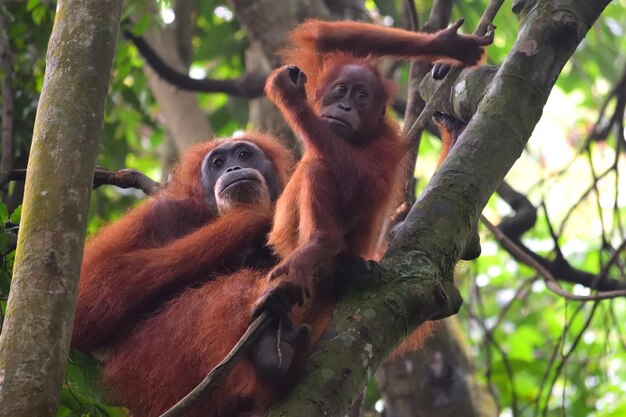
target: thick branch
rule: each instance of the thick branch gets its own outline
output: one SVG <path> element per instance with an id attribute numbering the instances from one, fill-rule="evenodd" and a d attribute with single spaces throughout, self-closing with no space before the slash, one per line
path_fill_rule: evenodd
<path id="1" fill-rule="evenodd" d="M 388 354 L 411 329 L 429 319 L 445 317 L 457 312 L 461 302 L 460 295 L 450 279 L 443 279 L 437 266 L 425 253 L 413 251 L 386 263 L 384 269 L 373 262 L 348 266 L 349 274 L 342 275 L 356 280 L 335 310 L 332 324 L 316 347 L 316 351 L 307 359 L 305 373 L 284 402 L 271 410 L 267 417 L 288 416 L 309 417 L 338 416 L 343 414 L 359 396 L 367 382 Z"/>
<path id="2" fill-rule="evenodd" d="M 485 65 L 483 66 L 466 68 L 460 71 L 459 75 L 445 95 L 436 110 L 454 117 L 467 123 L 476 112 L 479 104 L 484 96 L 486 90 L 489 85 L 495 76 L 498 69 L 496 66 Z M 419 94 L 426 100 L 430 100 L 433 96 L 440 88 L 444 80 L 434 80 L 432 76 L 428 76 L 424 78 L 419 87 Z"/>
<path id="3" fill-rule="evenodd" d="M 432 179 L 424 195 L 416 204 L 408 217 L 397 241 L 392 243 L 390 252 L 409 250 L 417 241 L 418 246 L 426 250 L 444 247 L 449 249 L 443 256 L 456 258 L 458 251 L 463 251 L 472 222 L 476 221 L 488 199 L 523 150 L 528 139 L 541 114 L 543 107 L 560 71 L 608 1 L 590 3 L 581 0 L 573 3 L 569 11 L 556 1 L 544 1 L 537 3 L 536 7 L 527 7 L 528 15 L 523 16 L 519 36 L 506 60 L 499 69 L 479 106 L 478 110 L 459 139 L 458 144 Z M 441 240 L 441 236 L 447 236 L 448 240 Z M 433 239 L 433 230 L 437 231 Z"/>
<path id="4" fill-rule="evenodd" d="M 235 97 L 253 98 L 262 96 L 266 77 L 266 74 L 251 73 L 247 73 L 240 77 L 235 79 L 223 80 L 217 80 L 209 78 L 201 79 L 194 79 L 177 71 L 164 62 L 142 37 L 135 36 L 128 30 L 124 30 L 124 36 L 133 42 L 143 57 L 161 78 L 184 90 L 213 93 L 225 93 Z"/>
<path id="5" fill-rule="evenodd" d="M 441 84 L 438 92 L 429 99 L 419 116 L 408 130 L 406 134 L 410 147 L 418 144 L 422 132 L 449 91 L 452 85 L 460 73 L 460 68 L 452 67 Z M 505 0 L 491 0 L 487 7 L 474 31 L 474 35 L 484 35 L 495 28 L 491 23 Z"/>
<path id="6" fill-rule="evenodd" d="M 94 189 L 99 187 L 102 185 L 113 185 L 123 189 L 132 188 L 139 189 L 149 196 L 153 195 L 161 189 L 161 184 L 153 180 L 144 174 L 132 168 L 116 170 L 112 171 L 101 168 L 97 168 L 94 175 Z"/>
<path id="7" fill-rule="evenodd" d="M 494 417 L 498 416 L 495 400 L 481 382 L 476 367 L 470 355 L 464 334 L 455 316 L 438 322 L 436 329 L 426 342 L 424 348 L 401 357 L 386 362 L 376 375 L 377 382 L 385 400 L 385 410 L 395 417 Z"/>
<path id="8" fill-rule="evenodd" d="M 497 189 L 498 194 L 508 203 L 515 212 L 514 216 L 505 218 L 498 226 L 501 232 L 515 243 L 521 252 L 527 254 L 526 258 L 518 256 L 506 246 L 503 247 L 521 262 L 532 259 L 552 274 L 556 279 L 567 282 L 576 283 L 589 287 L 594 283 L 595 289 L 603 291 L 612 291 L 626 288 L 626 283 L 606 276 L 598 282 L 597 275 L 574 268 L 563 258 L 551 260 L 533 252 L 520 241 L 521 235 L 534 226 L 537 217 L 535 208 L 525 196 L 511 188 L 506 182 L 502 182 Z M 439 110 L 464 121 L 469 121 L 479 105 L 491 81 L 496 75 L 497 67 L 489 66 L 464 69 L 456 81 L 448 98 L 444 100 Z M 441 81 L 436 81 L 431 77 L 426 77 L 420 86 L 420 93 L 427 99 L 436 91 Z"/>
<path id="9" fill-rule="evenodd" d="M 497 190 L 498 195 L 514 210 L 514 215 L 506 217 L 498 224 L 498 228 L 511 239 L 518 240 L 521 236 L 535 225 L 537 218 L 536 209 L 526 196 L 516 191 L 504 180 L 499 186 Z"/>

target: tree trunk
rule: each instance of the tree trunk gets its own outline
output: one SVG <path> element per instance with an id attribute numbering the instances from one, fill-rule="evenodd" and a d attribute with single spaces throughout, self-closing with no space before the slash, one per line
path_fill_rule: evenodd
<path id="1" fill-rule="evenodd" d="M 152 68 L 146 65 L 144 70 L 147 76 L 149 85 L 155 100 L 158 104 L 163 123 L 168 133 L 174 141 L 179 152 L 183 152 L 187 149 L 200 141 L 211 138 L 213 132 L 206 115 L 200 107 L 195 93 L 182 90 L 159 77 Z M 177 40 L 175 28 L 170 25 L 157 32 L 155 28 L 144 35 L 146 39 L 157 54 L 168 64 L 182 73 L 187 73 L 189 68 L 183 61 L 177 50 Z"/>
<path id="2" fill-rule="evenodd" d="M 483 384 L 478 381 L 475 367 L 468 353 L 456 316 L 440 321 L 440 326 L 427 343 L 424 349 L 389 362 L 379 370 L 376 376 L 380 388 L 384 395 L 386 415 L 390 417 L 496 417 L 498 412 L 494 399 Z"/>
<path id="3" fill-rule="evenodd" d="M 15 417 L 43 417 L 56 415 L 70 343 L 77 286 L 82 256 L 93 176 L 103 122 L 104 110 L 119 25 L 122 0 L 67 0 L 59 3 L 48 49 L 45 80 L 37 113 L 30 156 L 22 217 L 10 294 L 0 345 L 0 416 Z"/>

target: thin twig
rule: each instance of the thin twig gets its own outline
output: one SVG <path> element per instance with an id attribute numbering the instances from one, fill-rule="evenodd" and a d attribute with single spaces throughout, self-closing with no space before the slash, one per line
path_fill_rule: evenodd
<path id="1" fill-rule="evenodd" d="M 411 148 L 417 144 L 423 130 L 443 101 L 449 94 L 451 88 L 461 71 L 461 68 L 456 67 L 452 67 L 444 79 L 425 106 L 420 115 L 409 130 L 407 134 L 407 139 Z M 505 0 L 491 0 L 473 33 L 475 35 L 485 35 L 491 27 L 491 23 Z"/>
<path id="2" fill-rule="evenodd" d="M 114 185 L 120 188 L 133 188 L 141 190 L 147 195 L 152 196 L 161 189 L 162 185 L 134 168 L 130 168 L 117 170 L 108 170 L 101 168 L 96 168 L 94 175 L 94 189 L 99 187 L 102 185 Z"/>
<path id="3" fill-rule="evenodd" d="M 562 351 L 562 346 L 564 342 L 564 334 L 562 333 L 558 340 L 553 349 L 550 357 L 547 363 L 540 382 L 539 384 L 538 397 L 535 403 L 534 411 L 533 416 L 538 416 L 541 409 L 541 396 L 545 386 L 548 382 L 552 367 L 556 362 L 557 357 L 560 351 Z M 567 323 L 564 324 L 567 326 Z"/>
<path id="4" fill-rule="evenodd" d="M 592 191 L 597 190 L 597 182 L 608 176 L 611 172 L 616 171 L 616 167 L 612 166 L 607 169 L 596 177 L 590 186 L 585 190 L 583 192 L 575 203 L 571 206 L 563 217 L 563 219 L 559 228 L 559 234 L 563 234 L 564 230 L 572 215 L 575 211 L 586 198 L 590 195 Z"/>
<path id="5" fill-rule="evenodd" d="M 567 364 L 569 359 L 582 338 L 583 335 L 588 328 L 595 314 L 596 310 L 599 305 L 599 299 L 596 299 L 589 315 L 585 321 L 582 328 L 576 336 L 569 349 L 566 353 L 561 353 L 561 360 L 558 364 L 548 389 L 545 405 L 542 415 L 543 417 L 547 416 L 549 400 L 551 396 L 559 376 L 560 376 L 563 369 Z M 562 344 L 562 352 L 565 347 L 564 341 Z M 573 324 L 573 318 L 568 322 Z"/>
<path id="6" fill-rule="evenodd" d="M 498 195 L 515 211 L 514 216 L 503 219 L 496 227 L 530 257 L 546 268 L 557 280 L 580 284 L 591 289 L 602 291 L 626 290 L 626 282 L 608 277 L 608 273 L 592 274 L 572 267 L 562 255 L 553 229 L 546 212 L 548 226 L 555 242 L 555 247 L 558 251 L 555 259 L 551 260 L 541 256 L 532 251 L 519 240 L 524 233 L 532 228 L 536 221 L 536 210 L 527 197 L 516 191 L 506 183 L 502 182 L 497 190 Z M 612 261 L 619 265 L 619 257 Z M 567 221 L 568 214 L 563 222 Z M 564 228 L 561 224 L 561 233 Z M 523 263 L 523 259 L 518 258 Z"/>
<path id="7" fill-rule="evenodd" d="M 159 417 L 177 417 L 182 415 L 194 406 L 201 397 L 207 397 L 229 374 L 232 369 L 239 361 L 253 342 L 256 340 L 261 333 L 271 322 L 274 318 L 268 311 L 264 311 L 258 316 L 248 328 L 244 334 L 224 359 L 210 371 L 200 384 L 199 384 L 190 392 L 162 415 Z"/>
<path id="8" fill-rule="evenodd" d="M 597 119 L 593 127 L 589 131 L 582 143 L 575 156 L 558 171 L 547 178 L 541 180 L 530 188 L 529 192 L 536 188 L 542 187 L 546 182 L 551 181 L 561 176 L 569 171 L 571 167 L 576 161 L 583 150 L 588 149 L 592 141 L 596 141 L 605 140 L 614 124 L 617 124 L 616 134 L 618 138 L 616 146 L 616 157 L 619 157 L 620 143 L 625 143 L 623 130 L 624 107 L 626 104 L 626 68 L 616 84 L 606 97 L 598 112 Z M 613 99 L 618 100 L 611 116 L 607 118 L 605 115 L 606 110 Z M 617 165 L 608 169 L 606 173 L 615 170 L 617 175 Z M 593 190 L 588 190 L 582 198 Z M 595 182 L 591 187 L 595 187 Z M 572 213 L 568 213 L 567 217 Z"/>
<path id="9" fill-rule="evenodd" d="M 608 246 L 606 235 L 606 226 L 604 221 L 603 210 L 602 206 L 600 202 L 600 192 L 597 186 L 599 179 L 594 165 L 592 156 L 590 148 L 587 148 L 585 152 L 587 159 L 590 171 L 592 175 L 595 198 L 596 207 L 598 211 L 598 219 L 600 223 L 601 234 L 602 244 L 602 249 Z"/>
<path id="10" fill-rule="evenodd" d="M 161 189 L 161 184 L 153 180 L 144 174 L 137 170 L 132 168 L 116 170 L 109 170 L 102 168 L 95 168 L 93 188 L 97 188 L 103 185 L 114 185 L 120 188 L 133 188 L 141 190 L 147 195 L 151 196 Z M 0 189 L 4 187 L 8 182 L 15 181 L 24 181 L 27 173 L 27 169 L 17 169 L 6 172 L 0 172 Z"/>
<path id="11" fill-rule="evenodd" d="M 429 72 L 432 66 L 428 61 L 410 61 L 409 76 L 407 99 L 407 105 L 404 112 L 403 134 L 406 135 L 406 139 L 410 146 L 406 158 L 406 172 L 409 178 L 405 182 L 405 190 L 404 201 L 410 207 L 415 201 L 415 184 L 414 171 L 417 160 L 421 139 L 422 131 L 417 132 L 418 136 L 413 138 L 408 135 L 409 128 L 423 111 L 425 103 L 419 92 L 419 86 L 424 78 Z M 438 30 L 443 29 L 448 25 L 452 9 L 453 3 L 451 0 L 436 0 L 433 4 L 429 17 L 421 31 L 426 32 L 434 32 Z M 413 0 L 407 0 L 409 10 L 411 14 L 415 14 L 413 18 L 417 23 L 417 15 Z M 412 30 L 418 31 L 417 27 Z"/>
<path id="12" fill-rule="evenodd" d="M 510 239 L 481 214 L 481 220 L 494 235 L 499 242 L 512 254 L 523 262 L 535 269 L 539 275 L 543 278 L 547 288 L 556 294 L 570 300 L 579 301 L 592 301 L 622 297 L 626 296 L 626 290 L 604 291 L 599 291 L 592 295 L 576 295 L 562 289 L 556 279 L 547 269 L 534 259 L 527 254 L 514 242 Z"/>
<path id="13" fill-rule="evenodd" d="M 608 276 L 611 266 L 619 261 L 619 257 L 622 252 L 626 251 L 626 240 L 623 240 L 621 244 L 616 248 L 609 259 L 607 263 L 603 268 L 600 274 L 598 274 L 591 283 L 590 287 L 595 288 L 597 284 Z"/>
<path id="14" fill-rule="evenodd" d="M 621 211 L 619 210 L 620 192 L 620 173 L 617 169 L 620 160 L 621 148 L 626 145 L 626 138 L 624 132 L 624 116 L 619 118 L 617 124 L 617 139 L 615 157 L 613 165 L 616 168 L 615 173 L 614 185 L 615 189 L 614 202 L 614 215 L 616 222 L 616 224 L 621 236 L 626 235 L 626 232 L 622 223 Z"/>
<path id="15" fill-rule="evenodd" d="M 559 237 L 555 232 L 554 228 L 550 219 L 550 216 L 548 212 L 547 208 L 545 204 L 545 198 L 542 198 L 541 206 L 543 210 L 548 231 L 551 237 L 554 244 L 554 250 L 556 254 L 556 260 L 559 261 L 565 259 L 561 249 L 558 241 Z"/>
<path id="16" fill-rule="evenodd" d="M 623 117 L 624 106 L 626 105 L 626 67 L 620 78 L 607 96 L 599 111 L 597 120 L 586 139 L 584 142 L 586 148 L 594 140 L 604 140 L 609 133 L 614 124 Z M 607 110 L 609 103 L 614 99 L 618 100 L 611 116 L 607 118 L 605 116 L 606 108 Z"/>

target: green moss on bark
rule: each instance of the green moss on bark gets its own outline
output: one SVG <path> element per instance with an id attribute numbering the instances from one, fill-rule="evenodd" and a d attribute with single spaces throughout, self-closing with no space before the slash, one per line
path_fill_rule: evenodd
<path id="1" fill-rule="evenodd" d="M 104 110 L 121 11 L 122 0 L 71 0 L 60 2 L 48 48 L 45 79 L 36 119 L 26 182 L 24 202 L 7 314 L 0 340 L 0 416 L 55 416 L 61 389 L 70 341 L 76 292 L 85 234 L 90 194 L 102 127 Z"/>

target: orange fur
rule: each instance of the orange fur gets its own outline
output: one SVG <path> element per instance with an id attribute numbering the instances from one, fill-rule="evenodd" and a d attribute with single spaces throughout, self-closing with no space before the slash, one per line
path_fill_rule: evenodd
<path id="1" fill-rule="evenodd" d="M 265 271 L 243 270 L 205 283 L 200 287 L 187 290 L 167 305 L 156 315 L 145 321 L 130 338 L 115 349 L 107 361 L 103 380 L 121 404 L 130 405 L 134 417 L 154 417 L 164 412 L 195 387 L 217 363 L 223 359 L 245 331 L 250 321 L 250 311 L 242 306 L 250 306 L 266 288 Z M 199 401 L 198 405 L 184 416 L 189 417 L 235 417 L 245 412 L 255 412 L 261 414 L 284 393 L 288 391 L 289 377 L 275 384 L 260 380 L 251 357 L 245 356 L 236 366 L 230 374 L 210 396 Z M 320 304 L 315 310 L 299 309 L 292 314 L 293 321 L 315 323 L 311 332 L 311 340 L 315 343 L 327 325 L 333 304 Z"/>
<path id="2" fill-rule="evenodd" d="M 368 87 L 376 102 L 366 117 L 371 119 L 379 117 L 375 110 L 389 103 L 393 95 L 393 87 L 380 75 L 374 57 L 391 56 L 407 58 L 445 59 L 467 65 L 474 65 L 484 53 L 483 45 L 491 43 L 491 37 L 462 36 L 456 33 L 461 21 L 450 28 L 434 34 L 418 33 L 355 22 L 327 22 L 310 20 L 297 27 L 290 35 L 291 47 L 282 53 L 289 65 L 295 65 L 306 74 L 305 98 L 300 86 L 289 68 L 281 68 L 270 74 L 265 89 L 267 97 L 278 106 L 287 121 L 305 143 L 305 152 L 285 190 L 277 202 L 273 227 L 267 241 L 284 261 L 269 274 L 271 279 L 278 278 L 258 302 L 262 306 L 283 288 L 311 286 L 310 275 L 325 261 L 341 252 L 368 258 L 374 256 L 379 232 L 386 213 L 399 196 L 402 178 L 401 162 L 406 150 L 406 141 L 396 123 L 386 116 L 365 131 L 352 132 L 348 139 L 338 136 L 323 123 L 321 117 L 322 99 L 345 68 L 360 68 L 371 73 L 376 82 Z M 414 347 L 421 344 L 426 333 L 426 326 L 403 345 Z"/>
<path id="3" fill-rule="evenodd" d="M 226 141 L 216 140 L 195 146 L 185 155 L 174 171 L 172 180 L 154 199 L 147 201 L 101 231 L 87 244 L 82 270 L 73 339 L 74 347 L 105 352 L 103 379 L 114 400 L 131 410 L 134 417 L 159 415 L 190 391 L 228 352 L 244 332 L 250 321 L 251 306 L 268 284 L 262 278 L 267 273 L 245 269 L 235 273 L 226 273 L 241 263 L 241 254 L 260 245 L 271 224 L 271 209 L 255 206 L 236 208 L 220 216 L 207 207 L 200 181 L 201 164 L 207 154 Z M 278 386 L 260 382 L 250 359 L 245 359 L 213 398 L 201 403 L 189 416 L 235 416 L 251 408 L 264 409 L 275 400 Z M 249 133 L 237 140 L 249 141 L 259 146 L 274 164 L 280 187 L 284 188 L 291 169 L 291 160 L 289 150 L 265 135 Z M 303 311 L 293 316 L 295 323 L 312 320 L 320 324 L 313 327 L 313 336 L 318 338 L 328 321 L 311 315 L 320 313 Z M 325 317 L 331 317 L 328 309 L 321 308 Z"/>
<path id="4" fill-rule="evenodd" d="M 207 153 L 225 141 L 216 140 L 198 145 L 188 152 L 175 170 L 171 182 L 154 198 L 129 211 L 124 217 L 104 228 L 86 244 L 80 279 L 73 336 L 73 346 L 89 351 L 105 348 L 132 329 L 134 322 L 153 309 L 169 294 L 239 263 L 240 251 L 259 243 L 270 228 L 272 212 L 268 209 L 254 208 L 235 209 L 220 218 L 207 207 L 200 184 L 200 166 Z M 264 150 L 276 166 L 281 187 L 286 183 L 291 166 L 289 152 L 270 138 L 257 134 L 249 134 L 240 139 L 252 142 Z"/>
<path id="5" fill-rule="evenodd" d="M 405 354 L 419 350 L 423 348 L 426 342 L 437 328 L 439 327 L 439 323 L 434 321 L 426 321 L 404 339 L 390 355 L 388 360 L 392 360 Z"/>
<path id="6" fill-rule="evenodd" d="M 448 115 L 440 113 L 436 113 L 434 118 L 439 130 L 442 143 L 442 147 L 437 165 L 438 168 L 441 165 L 456 143 L 460 134 L 464 129 L 465 123 Z"/>
<path id="7" fill-rule="evenodd" d="M 284 62 L 296 64 L 304 71 L 308 78 L 307 93 L 310 98 L 314 96 L 315 88 L 322 85 L 319 77 L 326 71 L 328 66 L 334 66 L 339 56 L 347 54 L 353 58 L 357 57 L 366 58 L 389 56 L 407 59 L 422 59 L 449 62 L 456 65 L 476 65 L 484 54 L 483 46 L 491 43 L 492 36 L 480 37 L 469 35 L 458 35 L 454 27 L 435 33 L 422 33 L 352 21 L 327 22 L 311 19 L 301 24 L 290 33 L 291 46 L 282 52 Z"/>
<path id="8" fill-rule="evenodd" d="M 396 195 L 401 179 L 400 162 L 406 149 L 398 125 L 385 115 L 375 132 L 368 132 L 372 137 L 364 137 L 362 146 L 355 146 L 336 136 L 323 126 L 317 114 L 320 105 L 317 99 L 312 99 L 309 108 L 293 108 L 291 97 L 284 97 L 283 92 L 274 88 L 271 76 L 266 86 L 266 94 L 282 111 L 284 116 L 305 143 L 305 152 L 285 190 L 277 202 L 273 229 L 269 236 L 269 242 L 279 256 L 283 259 L 321 233 L 333 245 L 332 252 L 347 251 L 358 256 L 367 256 L 372 252 L 383 215 Z M 360 65 L 372 71 L 378 79 L 385 94 L 384 102 L 390 98 L 390 89 L 373 63 L 365 59 L 359 59 L 343 54 L 319 76 L 322 86 L 317 87 L 324 91 L 324 85 L 330 82 L 340 66 L 351 64 Z M 354 224 L 348 230 L 337 222 L 337 218 L 353 215 Z"/>
<path id="9" fill-rule="evenodd" d="M 377 69 L 374 57 L 383 56 L 435 59 L 443 57 L 465 65 L 474 65 L 484 53 L 483 46 L 491 42 L 489 37 L 464 36 L 456 33 L 460 23 L 435 34 L 419 33 L 356 22 L 328 22 L 309 20 L 297 27 L 290 35 L 291 46 L 282 53 L 288 64 L 297 65 L 306 75 L 308 81 L 305 86 L 308 100 L 290 96 L 290 92 L 281 85 L 278 75 L 282 69 L 275 71 L 266 82 L 266 94 L 281 110 L 288 122 L 305 142 L 305 153 L 284 193 L 278 201 L 273 228 L 268 240 L 281 258 L 285 258 L 321 234 L 332 254 L 345 250 L 357 256 L 368 256 L 372 254 L 379 229 L 389 205 L 398 194 L 401 180 L 400 162 L 405 150 L 405 142 L 396 123 L 385 115 L 375 132 L 361 132 L 360 146 L 354 146 L 337 137 L 324 126 L 318 116 L 321 108 L 321 95 L 336 77 L 339 70 L 347 65 L 359 66 L 373 72 L 384 95 L 378 99 L 387 104 L 393 96 L 393 89 Z M 357 216 L 356 225 L 345 228 L 346 216 Z"/>

